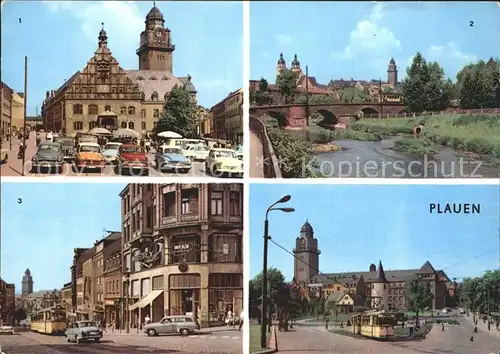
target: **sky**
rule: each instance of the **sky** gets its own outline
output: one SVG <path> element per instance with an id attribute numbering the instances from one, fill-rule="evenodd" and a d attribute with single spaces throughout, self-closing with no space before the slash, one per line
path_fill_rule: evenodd
<path id="1" fill-rule="evenodd" d="M 499 269 L 500 229 L 499 186 L 391 185 L 316 185 L 252 184 L 250 188 L 250 249 L 259 251 L 251 252 L 250 277 L 254 276 L 262 271 L 263 226 L 266 208 L 285 195 L 291 195 L 291 201 L 280 206 L 295 207 L 294 213 L 274 211 L 269 214 L 269 233 L 273 240 L 289 251 L 295 247 L 295 240 L 300 234 L 301 227 L 307 219 L 312 226 L 320 248 L 319 271 L 325 273 L 368 271 L 370 264 L 381 261 L 385 270 L 408 269 L 420 268 L 428 259 L 436 270 L 443 269 L 451 279 L 482 275 L 486 270 Z M 268 266 L 280 269 L 288 281 L 292 280 L 294 257 L 270 242 L 269 249 Z M 480 214 L 471 215 L 461 214 L 429 214 L 430 203 L 480 203 Z"/>
<path id="2" fill-rule="evenodd" d="M 126 184 L 92 183 L 1 183 L 1 262 L 0 275 L 5 281 L 15 284 L 16 293 L 20 293 L 22 278 L 26 269 L 30 268 L 34 283 L 34 290 L 60 289 L 63 285 L 71 280 L 70 269 L 73 258 L 73 248 L 90 248 L 96 240 L 101 239 L 105 233 L 103 229 L 114 231 L 121 231 L 121 200 L 118 194 L 125 188 Z"/>
<path id="3" fill-rule="evenodd" d="M 97 38 L 103 21 L 108 35 L 108 47 L 123 69 L 138 69 L 138 59 L 136 52 L 146 16 L 153 5 L 152 1 L 136 2 L 115 1 L 67 2 L 45 1 L 2 1 L 1 29 L 2 71 L 2 81 L 17 92 L 24 92 L 24 56 L 28 56 L 28 115 L 35 115 L 37 105 L 39 114 L 46 90 L 57 89 L 77 71 L 83 69 L 97 48 Z M 209 109 L 232 92 L 242 87 L 243 9 L 241 2 L 176 2 L 156 1 L 156 5 L 163 13 L 166 27 L 170 28 L 173 42 L 176 48 L 173 54 L 173 71 L 176 76 L 191 75 L 193 83 L 198 91 L 198 103 Z"/>
<path id="4" fill-rule="evenodd" d="M 316 77 L 318 83 L 326 84 L 332 79 L 347 79 L 364 80 L 377 79 L 387 80 L 387 67 L 392 56 L 397 63 L 399 80 L 404 77 L 406 69 L 416 52 L 420 51 L 427 60 L 438 61 L 444 69 L 447 76 L 454 79 L 458 71 L 466 64 L 481 59 L 485 60 L 500 55 L 500 5 L 494 2 L 376 2 L 252 2 L 250 15 L 251 35 L 251 79 L 259 79 L 263 76 L 273 83 L 276 75 L 276 64 L 281 51 L 289 67 L 296 53 L 304 71 L 307 64 L 309 75 Z"/>

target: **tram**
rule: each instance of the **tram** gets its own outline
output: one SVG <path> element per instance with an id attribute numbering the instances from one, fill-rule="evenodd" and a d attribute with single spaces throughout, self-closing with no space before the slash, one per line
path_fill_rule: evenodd
<path id="1" fill-rule="evenodd" d="M 385 311 L 381 310 L 370 310 L 356 315 L 352 317 L 353 324 L 352 328 L 354 333 L 360 335 L 370 338 L 379 339 L 386 339 L 393 338 L 395 333 L 394 329 L 395 319 L 394 317 Z"/>
<path id="2" fill-rule="evenodd" d="M 39 310 L 31 316 L 31 330 L 35 332 L 54 335 L 59 334 L 64 334 L 67 326 L 66 317 L 66 313 L 65 308 L 58 306 Z"/>

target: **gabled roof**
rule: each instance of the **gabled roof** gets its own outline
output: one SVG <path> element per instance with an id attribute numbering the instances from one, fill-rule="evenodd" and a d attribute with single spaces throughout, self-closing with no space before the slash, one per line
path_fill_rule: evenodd
<path id="1" fill-rule="evenodd" d="M 388 282 L 385 275 L 381 261 L 379 261 L 379 265 L 377 270 L 376 277 L 375 281 L 378 283 L 386 283 Z"/>
<path id="2" fill-rule="evenodd" d="M 418 270 L 423 273 L 431 273 L 436 272 L 432 265 L 431 265 L 429 261 L 426 261 L 423 266 Z"/>

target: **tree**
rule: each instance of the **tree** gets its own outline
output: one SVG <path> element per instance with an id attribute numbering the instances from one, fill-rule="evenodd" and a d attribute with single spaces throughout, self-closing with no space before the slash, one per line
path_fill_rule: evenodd
<path id="1" fill-rule="evenodd" d="M 268 83 L 266 79 L 262 77 L 259 83 L 259 90 L 260 92 L 264 92 L 268 91 Z"/>
<path id="2" fill-rule="evenodd" d="M 419 312 L 423 312 L 426 307 L 432 307 L 433 293 L 432 295 L 430 284 L 429 282 L 424 282 L 420 280 L 417 280 L 406 283 L 405 287 L 408 306 L 408 310 L 416 312 L 416 316 L 418 317 Z"/>
<path id="3" fill-rule="evenodd" d="M 197 112 L 191 98 L 191 94 L 183 87 L 178 87 L 176 84 L 168 94 L 166 102 L 157 125 L 156 132 L 169 131 L 175 132 L 186 138 L 193 138 L 197 137 Z"/>
<path id="4" fill-rule="evenodd" d="M 294 98 L 297 86 L 297 75 L 289 69 L 284 69 L 276 78 L 276 84 L 282 97 L 285 99 L 285 103 L 292 102 L 293 98 Z"/>
<path id="5" fill-rule="evenodd" d="M 460 98 L 460 106 L 467 109 L 490 108 L 500 107 L 500 61 L 492 59 L 486 63 L 480 59 L 477 63 L 473 63 L 466 66 L 457 74 L 456 93 L 457 97 Z"/>
<path id="6" fill-rule="evenodd" d="M 475 312 L 484 313 L 491 311 L 500 312 L 499 303 L 500 305 L 500 273 L 499 269 L 494 271 L 487 271 L 483 276 L 474 278 L 468 278 L 464 279 L 461 291 L 460 292 L 460 301 L 466 305 L 471 310 Z"/>

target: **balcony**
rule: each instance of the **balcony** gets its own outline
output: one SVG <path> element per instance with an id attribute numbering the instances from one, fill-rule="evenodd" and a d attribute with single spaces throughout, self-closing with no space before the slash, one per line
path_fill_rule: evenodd
<path id="1" fill-rule="evenodd" d="M 161 225 L 160 227 L 170 226 L 174 224 L 176 224 L 176 226 L 183 226 L 181 225 L 185 223 L 187 224 L 200 221 L 200 215 L 199 213 L 195 213 L 193 214 L 189 214 L 179 215 L 177 218 L 176 216 L 172 216 L 162 217 L 161 221 Z"/>
<path id="2" fill-rule="evenodd" d="M 152 233 L 139 233 L 137 232 L 133 235 L 139 234 L 131 240 L 130 243 L 131 246 L 136 247 L 142 244 L 148 244 L 153 242 L 153 237 Z"/>

